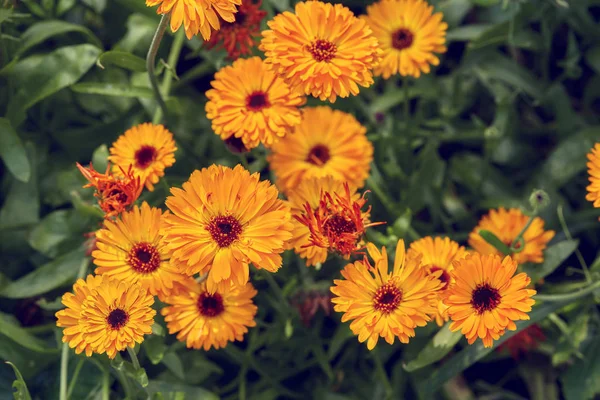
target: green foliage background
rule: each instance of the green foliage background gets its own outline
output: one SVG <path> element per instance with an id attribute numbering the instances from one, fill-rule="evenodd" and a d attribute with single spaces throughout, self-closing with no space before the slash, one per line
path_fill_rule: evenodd
<path id="1" fill-rule="evenodd" d="M 535 279 L 546 279 L 538 292 L 548 295 L 519 327 L 538 321 L 547 337 L 538 350 L 518 360 L 479 345 L 467 346 L 464 338 L 432 324 L 419 330 L 409 345 L 381 343 L 370 353 L 335 315 L 326 316 L 320 310 L 307 328 L 295 308 L 299 291 L 312 289 L 326 293 L 333 278 L 337 278 L 344 260 L 330 259 L 320 270 L 308 269 L 291 253 L 285 255 L 284 267 L 271 280 L 254 270 L 252 281 L 259 290 L 257 326 L 240 342 L 219 351 L 190 351 L 166 333 L 160 317 L 154 333 L 143 344 L 138 355 L 146 372 L 134 371 L 130 361 L 69 355 L 70 399 L 101 399 L 102 385 L 108 385 L 112 398 L 124 398 L 121 372 L 130 377 L 134 398 L 177 399 L 237 399 L 313 398 L 333 400 L 394 398 L 589 399 L 600 393 L 599 291 L 579 291 L 600 279 L 598 212 L 585 199 L 585 155 L 600 136 L 600 0 L 442 0 L 432 2 L 448 24 L 448 52 L 435 72 L 409 82 L 405 93 L 401 79 L 381 80 L 355 98 L 337 100 L 333 107 L 352 113 L 364 124 L 375 147 L 375 159 L 367 187 L 375 221 L 387 221 L 387 225 L 371 231 L 368 238 L 378 245 L 394 246 L 398 238 L 414 239 L 419 235 L 442 234 L 464 243 L 470 230 L 489 208 L 526 206 L 530 190 L 541 187 L 553 200 L 542 214 L 548 227 L 557 231 L 541 265 L 523 266 Z M 142 0 L 21 0 L 14 9 L 10 0 L 0 9 L 0 251 L 0 358 L 13 364 L 0 367 L 0 399 L 11 399 L 13 382 L 19 399 L 58 399 L 62 333 L 55 325 L 54 314 L 79 271 L 87 269 L 83 234 L 96 229 L 102 217 L 74 164 L 92 161 L 99 171 L 106 165 L 107 145 L 132 125 L 152 120 L 156 109 L 143 61 L 159 18 Z M 169 64 L 159 69 L 164 89 L 170 89 L 168 126 L 178 141 L 177 163 L 166 172 L 169 186 L 178 186 L 195 170 L 215 163 L 232 166 L 240 161 L 213 133 L 204 112 L 205 93 L 214 72 L 227 63 L 223 52 L 204 50 L 198 37 L 190 41 L 167 33 L 158 55 Z M 249 155 L 250 169 L 271 178 L 262 148 Z M 291 8 L 290 0 L 264 0 L 263 8 L 272 14 Z M 141 196 L 155 206 L 163 203 L 167 189 L 161 185 L 153 192 Z M 357 13 L 365 12 L 363 0 L 342 1 Z M 583 262 L 589 267 L 589 275 L 582 274 Z M 559 207 L 564 214 L 564 225 L 559 221 Z M 510 331 L 496 345 L 513 335 Z"/>

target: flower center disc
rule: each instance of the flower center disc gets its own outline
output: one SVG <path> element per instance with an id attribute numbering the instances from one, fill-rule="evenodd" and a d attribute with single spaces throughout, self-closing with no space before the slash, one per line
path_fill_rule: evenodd
<path id="1" fill-rule="evenodd" d="M 160 255 L 156 247 L 148 243 L 138 243 L 132 247 L 127 257 L 127 262 L 136 272 L 144 274 L 151 273 L 160 267 L 161 259 Z"/>
<path id="2" fill-rule="evenodd" d="M 117 308 L 110 312 L 107 318 L 107 322 L 111 328 L 116 330 L 121 329 L 127 322 L 130 316 L 123 309 Z"/>
<path id="3" fill-rule="evenodd" d="M 354 222 L 343 217 L 339 215 L 334 215 L 324 223 L 324 229 L 325 233 L 329 236 L 339 236 L 344 233 L 352 233 L 356 232 L 356 226 Z"/>
<path id="4" fill-rule="evenodd" d="M 224 308 L 222 296 L 218 293 L 210 294 L 207 292 L 203 292 L 198 299 L 197 306 L 200 313 L 204 316 L 209 317 L 213 317 L 217 316 L 223 312 Z"/>
<path id="5" fill-rule="evenodd" d="M 242 226 L 236 218 L 232 216 L 217 216 L 212 219 L 206 227 L 215 242 L 221 247 L 229 247 L 234 241 L 238 239 L 242 231 Z"/>
<path id="6" fill-rule="evenodd" d="M 136 151 L 134 157 L 136 161 L 136 167 L 141 169 L 145 169 L 151 164 L 155 161 L 157 154 L 155 147 L 146 145 L 143 145 L 140 149 Z"/>
<path id="7" fill-rule="evenodd" d="M 317 39 L 309 45 L 307 45 L 307 49 L 311 54 L 316 61 L 321 62 L 329 62 L 335 57 L 337 50 L 337 46 L 333 43 L 329 41 L 321 39 Z"/>
<path id="8" fill-rule="evenodd" d="M 414 37 L 413 33 L 409 30 L 405 28 L 401 28 L 392 34 L 392 45 L 395 49 L 402 50 L 411 46 L 413 42 Z"/>
<path id="9" fill-rule="evenodd" d="M 471 304 L 478 314 L 481 314 L 486 311 L 490 311 L 496 308 L 500 303 L 501 298 L 500 294 L 497 289 L 491 287 L 488 283 L 484 284 L 478 285 L 472 293 Z"/>
<path id="10" fill-rule="evenodd" d="M 402 300 L 402 291 L 393 284 L 388 283 L 384 285 L 377 290 L 373 300 L 374 302 L 374 308 L 386 314 L 388 314 L 395 310 L 399 305 Z"/>
<path id="11" fill-rule="evenodd" d="M 249 95 L 246 100 L 246 104 L 247 108 L 251 111 L 259 111 L 265 108 L 270 106 L 270 104 L 265 93 L 257 91 Z"/>
<path id="12" fill-rule="evenodd" d="M 440 290 L 443 290 L 447 288 L 449 284 L 450 280 L 450 276 L 446 270 L 442 268 L 436 266 L 432 266 L 429 273 L 433 273 L 437 271 L 442 271 L 442 273 L 438 278 L 441 282 L 442 284 L 442 288 L 441 286 Z"/>
<path id="13" fill-rule="evenodd" d="M 327 163 L 330 158 L 330 154 L 329 150 L 326 146 L 322 145 L 315 145 L 310 151 L 306 159 L 306 161 L 317 166 L 321 166 Z"/>

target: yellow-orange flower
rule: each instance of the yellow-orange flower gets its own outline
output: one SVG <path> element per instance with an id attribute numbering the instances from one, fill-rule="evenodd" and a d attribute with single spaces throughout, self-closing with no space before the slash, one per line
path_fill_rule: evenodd
<path id="1" fill-rule="evenodd" d="M 160 231 L 163 215 L 160 209 L 151 208 L 145 201 L 139 209 L 136 205 L 132 211 L 121 214 L 119 218 L 114 221 L 105 221 L 104 228 L 96 232 L 96 241 L 97 250 L 92 252 L 94 262 L 97 266 L 95 273 L 101 275 L 105 274 L 124 282 L 133 283 L 138 283 L 153 295 L 157 295 L 162 299 L 167 295 L 181 290 L 186 281 L 192 278 L 180 273 L 178 269 L 170 263 L 171 255 Z"/>
<path id="2" fill-rule="evenodd" d="M 212 32 L 220 29 L 220 18 L 230 23 L 235 21 L 236 6 L 241 4 L 243 0 L 146 0 L 146 6 L 152 7 L 158 5 L 157 14 L 166 14 L 170 13 L 170 25 L 172 32 L 176 32 L 183 24 L 187 38 L 190 39 L 199 33 L 201 34 L 204 40 L 209 40 L 211 36 Z"/>
<path id="3" fill-rule="evenodd" d="M 263 61 L 258 56 L 248 59 L 240 59 L 234 62 L 232 66 L 226 66 L 215 74 L 215 79 L 211 84 L 213 88 L 207 91 L 206 95 L 209 100 L 206 105 L 207 118 L 212 121 L 212 129 L 224 140 L 234 137 L 241 139 L 247 149 L 251 149 L 262 143 L 269 148 L 273 143 L 290 132 L 301 120 L 301 111 L 297 108 L 305 103 L 305 98 L 301 95 L 291 92 L 287 84 L 271 71 L 267 69 Z"/>
<path id="4" fill-rule="evenodd" d="M 366 129 L 352 115 L 326 107 L 304 108 L 302 122 L 297 126 L 292 134 L 288 135 L 272 146 L 273 153 L 268 158 L 271 169 L 277 177 L 277 185 L 286 194 L 298 186 L 301 181 L 313 177 L 320 177 L 331 176 L 339 181 L 346 182 L 358 188 L 362 187 L 369 174 L 371 162 L 373 158 L 373 147 L 366 135 Z"/>
<path id="5" fill-rule="evenodd" d="M 481 254 L 495 254 L 502 255 L 497 249 L 487 242 L 478 234 L 479 230 L 486 230 L 493 233 L 505 244 L 509 247 L 516 238 L 519 233 L 526 225 L 529 217 L 523 214 L 521 210 L 514 208 L 507 210 L 504 207 L 497 210 L 490 210 L 489 214 L 482 217 L 478 224 L 470 234 L 468 241 L 469 245 Z M 519 264 L 527 262 L 539 263 L 543 262 L 543 251 L 546 247 L 547 243 L 554 237 L 555 233 L 553 230 L 544 231 L 544 221 L 536 216 L 531 224 L 523 235 L 524 243 L 524 248 L 519 252 L 514 253 L 512 256 Z"/>
<path id="6" fill-rule="evenodd" d="M 384 246 L 381 253 L 371 242 L 367 246 L 368 253 L 376 264 L 371 266 L 366 256 L 364 260 L 349 264 L 342 271 L 343 280 L 335 280 L 331 291 L 337 296 L 332 299 L 335 311 L 344 312 L 342 322 L 353 320 L 349 327 L 361 343 L 367 341 L 368 350 L 374 349 L 380 336 L 392 345 L 396 336 L 403 343 L 409 343 L 409 338 L 415 336 L 414 328 L 426 325 L 435 310 L 437 299 L 437 291 L 442 283 L 421 266 L 420 256 L 406 256 L 403 239 L 397 243 L 393 270 L 389 272 L 387 253 Z"/>
<path id="7" fill-rule="evenodd" d="M 449 319 L 446 306 L 442 303 L 441 295 L 454 280 L 453 275 L 453 261 L 466 257 L 468 254 L 464 247 L 446 237 L 445 238 L 428 236 L 411 243 L 409 250 L 409 254 L 415 253 L 422 255 L 422 265 L 427 269 L 429 274 L 441 274 L 437 277 L 442 283 L 442 287 L 438 292 L 439 296 L 436 311 L 433 315 L 438 326 L 442 326 Z"/>
<path id="8" fill-rule="evenodd" d="M 454 262 L 455 269 L 454 274 L 456 281 L 444 293 L 444 302 L 448 307 L 448 313 L 452 322 L 450 326 L 451 331 L 460 330 L 468 340 L 469 344 L 473 344 L 479 336 L 485 347 L 492 347 L 494 341 L 504 334 L 506 329 L 511 330 L 517 329 L 514 321 L 530 319 L 527 312 L 531 311 L 531 307 L 536 302 L 530 297 L 536 294 L 536 290 L 526 289 L 530 282 L 530 278 L 524 273 L 514 276 L 518 265 L 511 257 L 507 256 L 503 259 L 496 254 L 484 255 L 473 253 L 465 258 Z"/>
<path id="9" fill-rule="evenodd" d="M 586 200 L 593 202 L 593 206 L 600 209 L 600 143 L 596 143 L 593 149 L 587 155 L 588 161 L 587 165 L 589 177 L 590 184 L 587 188 Z"/>
<path id="10" fill-rule="evenodd" d="M 367 7 L 367 15 L 363 17 L 372 30 L 383 52 L 382 60 L 375 69 L 375 74 L 386 79 L 395 74 L 418 77 L 423 73 L 430 73 L 430 65 L 439 65 L 439 59 L 434 53 L 446 53 L 445 40 L 446 32 L 448 25 L 442 21 L 442 13 L 433 14 L 433 7 L 423 0 L 381 0 L 376 3 Z"/>
<path id="11" fill-rule="evenodd" d="M 213 293 L 208 292 L 205 283 L 195 283 L 189 287 L 187 291 L 170 297 L 166 301 L 168 306 L 160 310 L 165 319 L 170 334 L 177 333 L 177 339 L 186 343 L 188 348 L 209 350 L 212 346 L 217 349 L 226 346 L 228 342 L 241 341 L 248 328 L 256 325 L 254 319 L 257 309 L 252 300 L 257 292 L 250 282 L 243 285 L 238 285 L 232 282 L 219 285 L 219 289 Z"/>
<path id="12" fill-rule="evenodd" d="M 346 7 L 340 4 L 332 4 L 319 1 L 298 2 L 295 7 L 295 13 L 284 12 L 275 16 L 273 20 L 268 22 L 269 30 L 263 31 L 263 38 L 259 48 L 265 52 L 267 63 L 298 92 L 334 102 L 338 96 L 342 98 L 359 94 L 359 86 L 368 87 L 373 83 L 372 68 L 378 64 L 381 51 L 371 30 L 364 21 L 359 19 Z"/>
<path id="13" fill-rule="evenodd" d="M 281 267 L 282 261 L 281 255 L 287 242 L 292 236 L 291 232 L 293 228 L 289 206 L 279 199 L 277 189 L 267 181 L 260 181 L 258 172 L 252 175 L 240 165 L 232 169 L 227 167 L 213 165 L 208 168 L 194 171 L 188 181 L 184 183 L 182 189 L 171 188 L 172 196 L 167 198 L 166 205 L 173 212 L 165 217 L 165 239 L 169 248 L 174 251 L 171 260 L 185 274 L 208 273 L 207 286 L 209 292 L 214 293 L 219 283 L 233 280 L 241 286 L 249 280 L 249 263 L 260 269 L 275 272 Z"/>
<path id="14" fill-rule="evenodd" d="M 110 149 L 109 161 L 114 162 L 113 173 L 118 176 L 121 175 L 123 170 L 126 170 L 132 166 L 133 174 L 140 178 L 142 185 L 145 185 L 148 190 L 153 191 L 154 186 L 164 174 L 164 169 L 174 164 L 175 160 L 174 153 L 177 149 L 174 142 L 172 133 L 167 130 L 163 125 L 154 125 L 149 123 L 145 123 L 136 126 L 130 129 L 120 136 Z"/>

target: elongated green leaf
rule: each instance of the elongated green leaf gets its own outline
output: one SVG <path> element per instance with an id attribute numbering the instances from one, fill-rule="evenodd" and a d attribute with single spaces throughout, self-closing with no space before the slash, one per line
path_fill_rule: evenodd
<path id="1" fill-rule="evenodd" d="M 458 27 L 447 32 L 446 39 L 449 41 L 467 41 L 472 40 L 478 37 L 492 26 L 491 24 L 472 24 L 464 26 Z"/>
<path id="2" fill-rule="evenodd" d="M 34 170 L 29 180 L 25 182 L 14 180 L 10 186 L 8 193 L 0 210 L 0 230 L 6 230 L 18 228 L 25 228 L 39 221 L 40 204 L 37 183 L 37 177 Z M 26 143 L 27 158 L 32 161 L 32 165 L 35 165 L 36 155 L 34 146 L 30 143 Z"/>
<path id="3" fill-rule="evenodd" d="M 11 316 L 1 313 L 0 314 L 0 334 L 3 334 L 24 347 L 37 352 L 50 353 L 58 352 L 57 350 L 51 348 L 45 343 L 29 333 L 24 329 L 17 325 L 17 323 Z"/>
<path id="4" fill-rule="evenodd" d="M 57 20 L 48 20 L 33 24 L 30 28 L 25 31 L 21 37 L 21 41 L 17 55 L 18 56 L 24 54 L 27 50 L 48 39 L 58 35 L 77 32 L 83 34 L 90 43 L 102 49 L 102 42 L 88 29 L 84 26 L 63 21 Z"/>
<path id="5" fill-rule="evenodd" d="M 106 66 L 113 65 L 126 69 L 137 72 L 146 72 L 146 64 L 145 60 L 131 53 L 120 51 L 115 51 L 106 52 L 100 55 L 97 61 L 97 65 L 101 68 L 104 69 Z"/>
<path id="6" fill-rule="evenodd" d="M 13 394 L 15 400 L 32 400 L 26 384 L 24 380 L 22 375 L 16 366 L 12 363 L 7 361 L 6 364 L 10 365 L 15 373 L 17 379 L 13 383 L 12 387 L 15 390 Z"/>
<path id="7" fill-rule="evenodd" d="M 585 400 L 594 398 L 594 396 L 600 393 L 600 379 L 597 378 L 600 374 L 600 336 L 596 335 L 592 342 L 583 350 L 584 358 L 576 361 L 561 377 L 564 389 L 564 395 L 567 400 Z"/>
<path id="8" fill-rule="evenodd" d="M 122 97 L 129 97 L 152 98 L 153 94 L 152 90 L 150 88 L 108 83 L 79 83 L 71 86 L 71 90 L 79 93 L 94 94 Z"/>
<path id="9" fill-rule="evenodd" d="M 486 230 L 479 230 L 478 233 L 486 242 L 493 246 L 504 255 L 508 255 L 511 253 L 510 248 L 499 239 L 495 234 L 490 231 Z"/>
<path id="10" fill-rule="evenodd" d="M 546 249 L 544 253 L 544 262 L 541 264 L 529 264 L 523 266 L 523 272 L 527 273 L 533 282 L 536 282 L 541 279 L 550 274 L 568 258 L 575 250 L 579 244 L 579 240 L 567 240 L 556 244 Z"/>
<path id="11" fill-rule="evenodd" d="M 442 359 L 446 355 L 447 355 L 462 337 L 461 331 L 453 332 L 450 331 L 448 323 L 438 331 L 432 339 L 418 355 L 418 356 L 403 367 L 406 371 L 411 372 L 424 367 Z"/>
<path id="12" fill-rule="evenodd" d="M 23 144 L 18 135 L 13 128 L 9 120 L 5 118 L 0 118 L 0 155 L 9 171 L 19 180 L 26 183 L 29 179 L 31 174 L 31 168 Z"/>
<path id="13" fill-rule="evenodd" d="M 185 393 L 185 399 L 204 400 L 218 400 L 218 396 L 211 392 L 205 389 L 200 387 L 155 380 L 151 380 L 147 387 L 148 392 L 151 396 L 156 393 L 162 393 L 166 395 L 165 399 L 174 399 L 178 398 L 172 396 L 176 393 Z"/>
<path id="14" fill-rule="evenodd" d="M 600 46 L 595 46 L 591 48 L 585 53 L 585 60 L 589 66 L 593 68 L 596 72 L 598 74 L 600 74 Z"/>
<path id="15" fill-rule="evenodd" d="M 74 279 L 77 273 L 84 256 L 84 250 L 80 248 L 66 254 L 26 275 L 18 280 L 8 284 L 0 289 L 0 297 L 15 298 L 26 298 L 42 294 L 61 286 Z"/>

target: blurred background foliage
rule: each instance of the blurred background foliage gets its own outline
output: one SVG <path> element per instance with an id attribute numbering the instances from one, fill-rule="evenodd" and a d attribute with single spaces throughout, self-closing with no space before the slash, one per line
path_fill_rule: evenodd
<path id="1" fill-rule="evenodd" d="M 259 291 L 257 325 L 241 342 L 217 351 L 190 351 L 166 333 L 160 317 L 153 333 L 145 339 L 139 354 L 150 383 L 138 391 L 160 399 L 204 399 L 236 399 L 315 398 L 333 400 L 378 398 L 585 399 L 600 394 L 600 346 L 598 302 L 600 295 L 560 299 L 586 285 L 581 264 L 587 264 L 594 279 L 600 274 L 598 212 L 585 199 L 585 155 L 600 137 L 600 0 L 444 0 L 431 1 L 448 22 L 448 51 L 436 71 L 417 80 L 379 80 L 357 97 L 338 100 L 332 107 L 354 114 L 366 127 L 376 150 L 368 185 L 374 220 L 388 223 L 369 232 L 370 241 L 393 247 L 397 239 L 436 234 L 446 235 L 465 244 L 468 233 L 489 208 L 525 206 L 532 188 L 545 189 L 553 202 L 542 214 L 548 228 L 558 231 L 539 266 L 523 266 L 537 280 L 545 280 L 538 292 L 559 296 L 534 308 L 531 321 L 521 321 L 521 328 L 538 321 L 547 340 L 519 360 L 477 344 L 469 347 L 461 336 L 429 324 L 407 345 L 382 343 L 370 353 L 328 307 L 328 288 L 345 262 L 332 258 L 319 270 L 309 269 L 292 253 L 285 254 L 284 267 L 270 280 L 254 270 L 252 280 Z M 0 254 L 0 358 L 12 362 L 22 376 L 15 387 L 25 394 L 23 379 L 33 399 L 57 399 L 61 332 L 55 325 L 54 312 L 61 307 L 60 296 L 69 289 L 79 270 L 87 268 L 85 233 L 97 229 L 102 218 L 74 163 L 92 163 L 100 171 L 106 164 L 107 146 L 132 125 L 152 120 L 156 108 L 143 62 L 159 17 L 139 0 L 3 0 L 0 15 Z M 170 113 L 167 125 L 178 141 L 177 163 L 166 172 L 169 186 L 178 186 L 195 170 L 214 163 L 232 166 L 240 162 L 213 133 L 204 111 L 205 95 L 214 72 L 227 63 L 224 52 L 206 50 L 200 38 L 188 41 L 168 33 L 158 54 Z M 70 355 L 70 399 L 97 399 L 104 375 L 116 398 L 124 397 L 114 370 L 132 371 L 128 361 L 92 358 Z M 0 399 L 9 399 L 16 372 L 7 364 L 0 366 Z M 262 147 L 248 155 L 250 170 L 271 179 Z M 290 0 L 263 0 L 268 17 L 292 7 Z M 160 207 L 167 193 L 161 185 L 152 193 L 143 193 L 143 199 Z M 364 0 L 344 0 L 357 14 L 364 13 Z M 496 345 L 512 336 L 510 331 Z"/>

